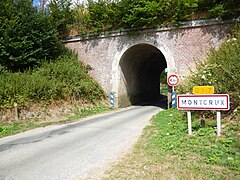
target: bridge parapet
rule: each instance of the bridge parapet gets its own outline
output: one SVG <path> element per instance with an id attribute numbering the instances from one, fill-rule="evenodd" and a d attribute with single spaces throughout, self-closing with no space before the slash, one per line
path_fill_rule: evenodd
<path id="1" fill-rule="evenodd" d="M 159 27 L 137 28 L 124 29 L 122 30 L 106 31 L 94 33 L 89 33 L 84 35 L 68 36 L 62 41 L 65 43 L 69 43 L 77 41 L 83 41 L 95 39 L 106 38 L 121 36 L 128 36 L 130 32 L 140 32 L 144 33 L 151 32 L 156 32 L 167 31 L 177 29 L 191 28 L 205 26 L 210 26 L 224 24 L 231 24 L 235 22 L 239 22 L 240 20 L 238 19 L 227 20 L 223 20 L 216 18 L 217 19 L 199 20 L 195 20 L 180 22 L 177 24 L 164 25 L 160 25 Z"/>

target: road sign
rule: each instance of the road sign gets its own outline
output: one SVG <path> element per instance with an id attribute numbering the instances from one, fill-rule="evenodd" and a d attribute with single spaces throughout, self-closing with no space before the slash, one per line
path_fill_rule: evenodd
<path id="1" fill-rule="evenodd" d="M 208 95 L 178 95 L 177 98 L 178 109 L 183 110 L 229 110 L 230 106 L 229 95 L 227 94 L 210 94 Z"/>
<path id="2" fill-rule="evenodd" d="M 214 94 L 214 87 L 212 86 L 194 86 L 193 89 L 193 94 Z"/>
<path id="3" fill-rule="evenodd" d="M 179 79 L 177 75 L 173 74 L 169 76 L 168 79 L 168 85 L 171 86 L 175 86 L 179 83 Z"/>

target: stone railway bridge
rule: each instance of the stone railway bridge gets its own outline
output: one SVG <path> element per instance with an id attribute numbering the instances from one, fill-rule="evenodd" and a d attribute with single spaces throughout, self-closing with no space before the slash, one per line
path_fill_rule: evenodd
<path id="1" fill-rule="evenodd" d="M 226 37 L 228 31 L 232 25 L 232 21 L 206 20 L 183 22 L 180 27 L 167 27 L 155 29 L 146 29 L 138 30 L 136 34 L 130 36 L 127 31 L 118 31 L 105 33 L 98 36 L 74 37 L 69 37 L 64 41 L 65 46 L 73 50 L 78 55 L 78 59 L 91 67 L 89 74 L 101 85 L 107 94 L 114 91 L 115 97 L 115 106 L 127 106 L 133 104 L 140 104 L 146 102 L 150 102 L 158 100 L 162 97 L 160 94 L 160 74 L 167 68 L 168 75 L 173 73 L 178 75 L 182 79 L 189 74 L 189 70 L 195 68 L 195 60 L 204 60 L 211 49 L 216 48 L 221 44 Z"/>

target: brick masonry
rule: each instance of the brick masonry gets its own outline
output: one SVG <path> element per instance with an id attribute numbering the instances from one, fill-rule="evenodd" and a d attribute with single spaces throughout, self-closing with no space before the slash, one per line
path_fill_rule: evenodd
<path id="1" fill-rule="evenodd" d="M 186 27 L 176 28 L 144 30 L 133 36 L 129 36 L 126 34 L 116 34 L 116 35 L 85 39 L 81 39 L 73 41 L 66 41 L 65 46 L 71 49 L 77 54 L 80 61 L 84 62 L 84 64 L 91 66 L 92 70 L 89 73 L 94 79 L 98 81 L 108 95 L 111 91 L 116 92 L 116 96 L 118 96 L 119 90 L 122 89 L 120 81 L 120 73 L 119 63 L 122 56 L 128 49 L 134 45 L 144 43 L 152 45 L 161 51 L 166 60 L 169 73 L 176 73 L 182 78 L 188 75 L 190 69 L 195 69 L 195 60 L 204 60 L 211 49 L 217 49 L 226 37 L 228 31 L 231 26 L 231 23 L 215 23 L 213 24 L 206 24 L 197 26 L 191 25 Z"/>

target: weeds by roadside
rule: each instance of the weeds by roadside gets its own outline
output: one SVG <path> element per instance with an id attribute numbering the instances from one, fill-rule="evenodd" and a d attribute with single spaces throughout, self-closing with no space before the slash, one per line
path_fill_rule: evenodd
<path id="1" fill-rule="evenodd" d="M 88 116 L 97 114 L 102 113 L 113 109 L 107 105 L 103 104 L 98 104 L 100 105 L 92 106 L 87 106 L 81 107 L 75 106 L 74 110 L 73 108 L 72 110 L 74 115 L 67 117 L 63 119 L 58 119 L 54 121 L 41 121 L 37 120 L 25 121 L 21 120 L 23 121 L 8 123 L 4 123 L 0 124 L 0 138 L 3 137 L 11 135 L 28 130 L 40 127 L 44 127 L 50 125 L 56 124 L 60 124 L 72 122 Z"/>
<path id="2" fill-rule="evenodd" d="M 240 50 L 240 25 L 236 24 L 234 28 L 232 29 L 232 33 L 230 37 L 216 50 L 212 50 L 205 62 L 197 62 L 197 69 L 195 72 L 191 71 L 191 76 L 187 77 L 185 81 L 180 84 L 176 89 L 179 94 L 184 93 L 192 93 L 192 88 L 195 86 L 214 86 L 215 94 L 229 94 L 231 103 L 230 102 L 231 110 L 227 114 L 234 114 L 231 112 L 236 111 L 239 115 L 240 103 L 240 83 L 238 83 L 240 78 L 240 58 L 239 54 Z"/>
<path id="3" fill-rule="evenodd" d="M 113 166 L 112 170 L 106 173 L 107 174 L 104 179 L 240 179 L 240 145 L 237 133 L 240 129 L 238 121 L 230 121 L 226 119 L 223 121 L 222 128 L 223 135 L 221 137 L 217 137 L 215 131 L 216 122 L 212 120 L 207 120 L 205 129 L 200 127 L 200 122 L 198 118 L 193 118 L 193 123 L 194 135 L 192 136 L 187 135 L 187 120 L 186 113 L 172 109 L 161 112 L 152 119 L 152 124 L 145 129 L 141 138 L 133 150 L 133 152 L 128 155 L 121 161 Z"/>

